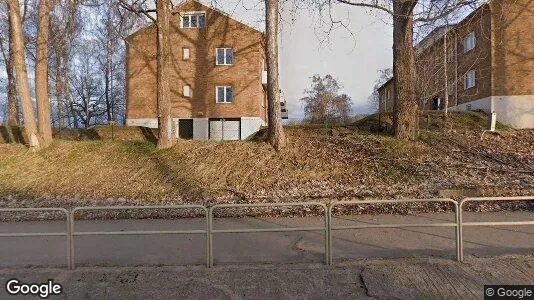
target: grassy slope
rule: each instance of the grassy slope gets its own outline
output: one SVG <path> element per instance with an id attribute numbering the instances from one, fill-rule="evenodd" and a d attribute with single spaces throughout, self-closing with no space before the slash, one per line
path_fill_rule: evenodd
<path id="1" fill-rule="evenodd" d="M 333 196 L 340 197 L 427 197 L 436 196 L 439 189 L 475 187 L 491 193 L 526 191 L 534 189 L 534 130 L 507 131 L 497 135 L 485 134 L 482 141 L 480 131 L 423 132 L 419 141 L 399 141 L 387 136 L 366 134 L 347 128 L 334 128 L 334 136 L 326 135 L 323 129 L 304 127 L 292 127 L 287 130 L 289 145 L 282 153 L 275 153 L 263 142 L 209 142 L 183 141 L 171 150 L 156 150 L 152 142 L 114 141 L 73 141 L 57 140 L 50 148 L 35 154 L 29 153 L 20 145 L 0 145 L 0 198 L 13 194 L 19 199 L 42 199 L 44 205 L 74 197 L 96 202 L 111 198 L 127 198 L 126 202 L 142 201 L 153 203 L 201 202 L 205 199 L 228 196 L 309 197 Z"/>

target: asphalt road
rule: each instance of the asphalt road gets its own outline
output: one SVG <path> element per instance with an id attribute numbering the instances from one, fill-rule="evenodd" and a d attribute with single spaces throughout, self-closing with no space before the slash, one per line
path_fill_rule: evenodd
<path id="1" fill-rule="evenodd" d="M 276 266 L 271 265 L 257 266 L 220 266 L 210 269 L 203 267 L 119 267 L 79 268 L 73 271 L 62 269 L 36 269 L 0 270 L 0 299 L 34 299 L 38 297 L 20 296 L 15 297 L 8 295 L 4 287 L 6 282 L 14 278 L 26 283 L 43 283 L 50 279 L 62 286 L 62 294 L 48 298 L 51 299 L 231 299 L 484 299 L 485 284 L 534 284 L 534 256 L 516 256 L 514 257 L 480 258 L 470 258 L 463 263 L 448 259 L 424 258 L 372 260 L 364 260 L 327 266 L 320 264 L 303 264 Z"/>
<path id="2" fill-rule="evenodd" d="M 196 265 L 205 264 L 206 242 L 205 234 L 193 235 L 113 236 L 77 236 L 75 240 L 77 266 Z M 454 228 L 444 228 L 363 229 L 335 231 L 333 242 L 334 261 L 339 262 L 359 259 L 412 257 L 439 257 L 453 260 L 455 256 L 455 239 Z M 324 261 L 324 232 L 248 233 L 218 233 L 213 240 L 215 265 L 262 263 L 279 264 L 284 263 L 320 263 Z M 501 227 L 465 227 L 464 236 L 467 256 L 485 257 L 508 254 L 534 255 L 534 226 Z M 20 238 L 1 238 L 0 268 L 16 268 L 26 266 L 62 266 L 66 264 L 67 247 L 65 237 L 24 237 Z M 76 231 L 176 230 L 204 229 L 205 222 L 198 219 L 181 219 L 177 220 L 126 220 L 104 221 L 76 221 Z M 324 226 L 324 219 L 317 217 L 300 218 L 223 218 L 214 220 L 214 229 L 242 228 L 265 228 L 295 226 Z M 454 222 L 453 214 L 423 214 L 416 216 L 384 215 L 365 215 L 334 218 L 333 224 L 418 223 Z M 42 222 L 0 223 L 0 232 L 65 232 L 65 222 Z M 464 216 L 464 221 L 489 221 L 534 220 L 534 212 L 504 212 L 500 213 L 469 213 Z"/>

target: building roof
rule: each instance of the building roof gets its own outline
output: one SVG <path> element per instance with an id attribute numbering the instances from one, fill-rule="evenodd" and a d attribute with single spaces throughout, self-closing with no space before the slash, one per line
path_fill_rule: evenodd
<path id="1" fill-rule="evenodd" d="M 380 87 L 376 90 L 380 92 L 383 89 L 394 81 L 394 77 L 391 78 L 380 86 Z"/>
<path id="2" fill-rule="evenodd" d="M 182 2 L 177 5 L 172 9 L 170 10 L 171 14 L 175 14 L 179 13 L 180 9 L 180 7 L 184 5 L 189 2 L 193 2 L 201 5 L 206 8 L 216 12 L 223 15 L 228 18 L 249 28 L 252 30 L 264 35 L 264 33 L 250 25 L 231 17 L 231 15 L 221 10 L 214 7 L 208 6 L 197 0 L 183 0 Z M 141 28 L 140 28 L 131 34 L 126 37 L 127 40 L 136 35 L 140 32 L 145 30 L 155 25 L 152 21 L 150 24 Z"/>

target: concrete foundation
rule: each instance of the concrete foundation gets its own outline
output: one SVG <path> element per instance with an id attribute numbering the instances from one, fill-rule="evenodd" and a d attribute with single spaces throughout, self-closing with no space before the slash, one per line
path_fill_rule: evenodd
<path id="1" fill-rule="evenodd" d="M 204 141 L 209 140 L 250 140 L 260 129 L 264 125 L 264 121 L 258 117 L 242 117 L 237 120 L 236 119 L 226 120 L 219 119 L 199 118 L 193 118 L 193 140 L 200 140 Z M 126 119 L 126 126 L 136 126 L 152 128 L 158 128 L 158 123 L 156 118 L 148 118 L 144 119 Z M 174 133 L 178 138 L 179 128 L 179 118 L 173 118 Z"/>
<path id="2" fill-rule="evenodd" d="M 522 95 L 520 96 L 493 96 L 462 104 L 450 108 L 450 110 L 462 111 L 471 110 L 481 110 L 490 113 L 496 113 L 497 121 L 503 124 L 519 129 L 534 128 L 534 95 Z"/>

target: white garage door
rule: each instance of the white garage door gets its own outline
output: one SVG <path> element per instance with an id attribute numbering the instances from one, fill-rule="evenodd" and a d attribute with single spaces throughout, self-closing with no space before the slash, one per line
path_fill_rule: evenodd
<path id="1" fill-rule="evenodd" d="M 240 120 L 210 120 L 210 140 L 240 140 Z"/>
<path id="2" fill-rule="evenodd" d="M 223 121 L 223 140 L 239 140 L 240 138 L 239 131 L 240 125 L 240 121 Z"/>

